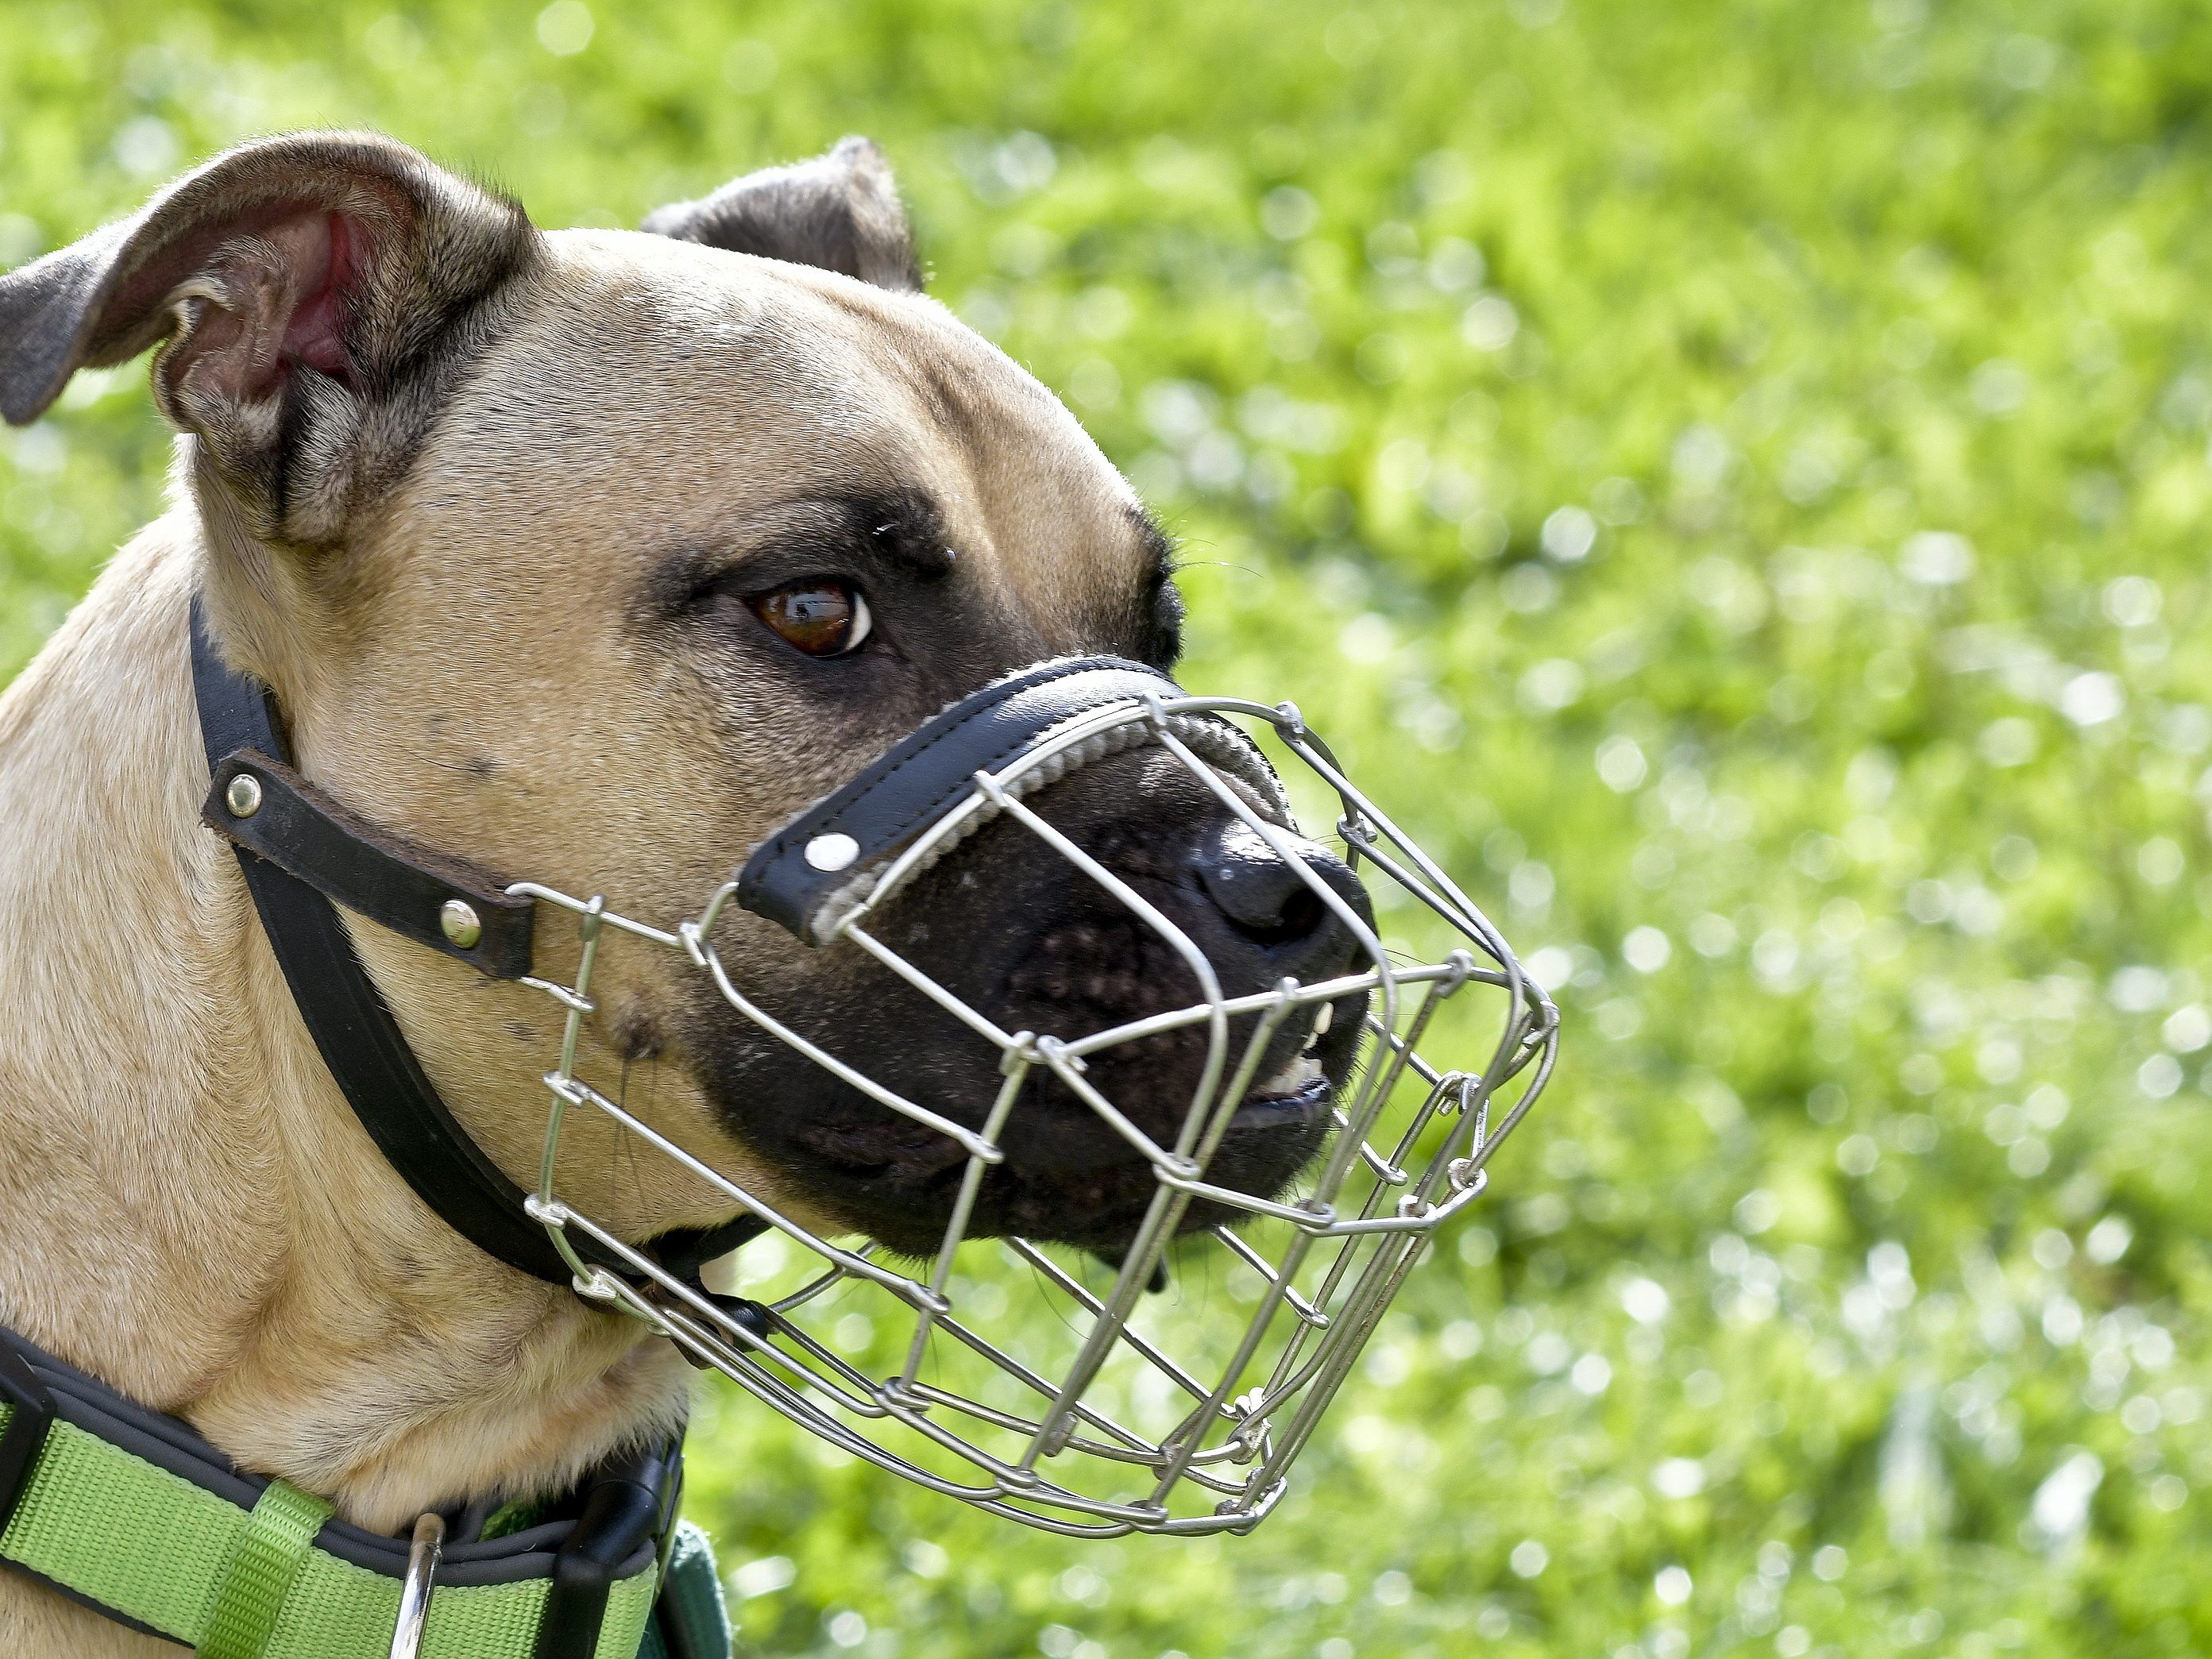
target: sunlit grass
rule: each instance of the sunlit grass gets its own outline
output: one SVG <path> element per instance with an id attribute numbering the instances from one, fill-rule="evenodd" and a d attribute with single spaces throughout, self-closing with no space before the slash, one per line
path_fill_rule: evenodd
<path id="1" fill-rule="evenodd" d="M 544 224 L 621 223 L 744 167 L 868 131 L 900 165 L 939 295 L 1060 390 L 1182 538 L 1194 689 L 1297 701 L 1383 805 L 1442 858 L 1556 987 L 1569 1022 L 1560 1085 L 1496 1168 L 1497 1199 L 1412 1282 L 1279 1515 L 1249 1540 L 1077 1545 L 1025 1534 L 882 1479 L 718 1389 L 702 1400 L 690 1501 L 717 1532 L 757 1652 L 1291 1659 L 1504 1654 L 2169 1654 L 2206 1647 L 2206 1163 L 2208 620 L 2205 84 L 2212 17 L 2171 0 L 1943 5 L 1288 0 L 1269 7 L 772 0 L 744 8 L 335 3 L 304 10 L 243 1 L 0 13 L 0 261 L 14 262 L 127 210 L 185 161 L 248 132 L 318 121 L 375 124 L 503 181 Z M 111 547 L 158 507 L 164 447 L 133 370 L 0 444 L 0 672 L 24 662 Z"/>

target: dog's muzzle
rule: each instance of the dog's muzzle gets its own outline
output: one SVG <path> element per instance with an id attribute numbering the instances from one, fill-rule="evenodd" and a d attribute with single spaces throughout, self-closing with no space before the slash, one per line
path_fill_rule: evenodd
<path id="1" fill-rule="evenodd" d="M 696 917 L 665 929 L 618 915 L 603 902 L 524 883 L 511 890 L 574 914 L 583 945 L 575 981 L 544 988 L 568 1009 L 561 1064 L 552 1072 L 543 1184 L 530 1206 L 566 1252 L 578 1234 L 632 1272 L 573 1259 L 580 1293 L 628 1310 L 797 1423 L 860 1458 L 999 1514 L 1069 1534 L 1246 1531 L 1278 1501 L 1288 1471 L 1427 1240 L 1483 1192 L 1489 1158 L 1541 1092 L 1554 1059 L 1557 1011 L 1475 907 L 1349 780 L 1294 708 L 1187 695 L 1161 674 L 1114 659 L 1075 659 L 1025 670 L 945 710 L 761 847 Z M 739 1014 L 884 1109 L 957 1148 L 961 1178 L 934 1255 L 911 1272 L 878 1248 L 821 1237 L 645 1124 L 576 1067 L 597 942 L 611 927 L 683 951 Z M 1080 1035 L 1006 1028 L 890 945 L 879 921 L 995 818 L 1018 824 L 1163 939 L 1188 972 L 1176 1006 Z M 1285 885 L 1352 943 L 1353 963 L 1325 977 L 1230 994 L 1200 940 L 1040 811 L 1036 797 L 1085 767 L 1141 745 L 1164 752 L 1220 805 L 1247 856 L 1218 861 L 1207 876 L 1230 908 L 1280 908 Z M 817 946 L 848 942 L 950 1016 L 998 1060 L 996 1095 L 964 1115 L 933 1109 L 774 1017 L 747 993 L 716 951 L 717 925 L 732 903 L 769 917 Z M 970 1240 L 970 1218 L 1041 1074 L 1081 1103 L 1152 1174 L 1152 1193 L 1115 1266 L 1021 1238 Z M 734 1256 L 738 1297 L 687 1284 L 564 1201 L 552 1178 L 565 1119 L 576 1110 L 600 1112 L 718 1188 L 772 1231 Z M 1204 1035 L 1204 1060 L 1172 1134 L 1151 1133 L 1095 1081 L 1114 1050 L 1179 1030 Z M 1232 1137 L 1321 1118 L 1314 1154 L 1291 1192 L 1256 1194 L 1207 1177 Z M 1382 918 L 1379 930 L 1300 835 L 1261 742 L 1334 807 L 1340 862 L 1361 876 Z M 1326 1010 L 1364 1006 L 1359 1054 L 1340 1090 L 1306 1056 L 1259 1074 L 1286 1028 L 1327 1026 Z M 1499 994 L 1486 1040 L 1477 993 Z"/>
<path id="2" fill-rule="evenodd" d="M 252 744 L 203 683 L 202 712 L 216 775 L 207 821 L 289 874 L 484 971 L 539 988 L 565 1010 L 537 1189 L 523 1194 L 493 1170 L 422 1158 L 416 1132 L 385 1133 L 345 1063 L 332 1067 L 403 1176 L 493 1254 L 636 1317 L 796 1423 L 860 1459 L 1000 1515 L 1069 1535 L 1249 1531 L 1282 1496 L 1288 1472 L 1429 1239 L 1482 1194 L 1491 1157 L 1540 1094 L 1555 1060 L 1557 1012 L 1477 908 L 1352 782 L 1294 708 L 1188 695 L 1157 671 L 1115 659 L 1073 659 L 1024 669 L 946 708 L 763 844 L 692 918 L 647 920 L 532 882 L 470 888 L 452 872 L 362 854 L 362 834 Z M 611 931 L 681 954 L 750 1035 L 827 1074 L 939 1183 L 930 1240 L 827 1237 L 624 1107 L 619 1079 L 588 1074 L 594 963 Z M 997 999 L 902 943 L 902 907 L 926 904 L 934 881 L 982 891 L 1017 846 L 1028 869 L 1044 858 L 1090 908 L 1049 970 L 1082 975 L 1079 941 L 1113 935 L 1155 942 L 1136 956 L 1155 983 L 1057 1030 L 1007 1018 L 1063 1004 Z M 770 919 L 812 946 L 861 952 L 855 969 L 931 1016 L 973 1063 L 913 1067 L 839 1051 L 838 1033 L 797 1020 L 720 950 L 734 908 Z M 627 1240 L 562 1189 L 562 1138 L 580 1114 L 600 1114 L 726 1197 L 737 1224 L 680 1239 Z M 1054 815 L 1054 802 L 1133 762 L 1178 774 L 1207 818 L 1182 911 Z M 1079 1192 L 1108 1165 L 1120 1210 L 1010 1231 L 1002 1191 L 1024 1163 L 1073 1144 Z M 530 908 L 542 924 L 565 912 L 580 937 L 573 980 L 531 977 Z M 459 1134 L 427 1091 L 421 1133 Z M 1170 1095 L 1137 1056 L 1174 1052 Z M 1334 829 L 1326 846 L 1300 834 L 1293 808 Z M 277 902 L 255 891 L 283 959 Z M 946 1099 L 946 1077 L 971 1079 L 975 1099 Z M 699 1259 L 750 1237 L 702 1278 Z M 329 1037 L 287 966 L 327 1058 Z M 1140 1104 L 1121 1088 L 1141 1073 L 1151 1092 Z M 478 1196 L 448 1202 L 459 1170 Z M 347 858 L 311 851 L 331 833 Z"/>

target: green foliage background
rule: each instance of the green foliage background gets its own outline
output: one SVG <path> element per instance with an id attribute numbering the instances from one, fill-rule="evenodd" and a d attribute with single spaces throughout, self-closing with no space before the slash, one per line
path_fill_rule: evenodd
<path id="1" fill-rule="evenodd" d="M 1023 1534 L 836 1461 L 735 1398 L 706 1406 L 690 1503 L 718 1534 L 750 1652 L 1102 1659 L 1529 1654 L 2184 1654 L 2209 1645 L 2206 1158 L 2208 603 L 2207 106 L 2212 14 L 2175 0 L 1795 5 L 1768 0 L 1317 0 L 1040 4 L 1018 0 L 781 0 L 770 4 L 209 3 L 77 7 L 0 6 L 0 265 L 80 235 L 194 159 L 245 135 L 308 123 L 374 124 L 510 186 L 543 224 L 631 224 L 651 205 L 865 130 L 899 165 L 939 295 L 1066 396 L 1183 538 L 1196 686 L 1296 697 L 1505 923 L 1567 1012 L 1558 1090 L 1497 1167 L 1497 1199 L 1457 1252 L 1419 1275 L 1280 1516 L 1249 1540 L 1079 1545 Z M 166 445 L 136 368 L 82 380 L 47 422 L 0 440 L 0 673 L 18 667 L 159 496 Z"/>

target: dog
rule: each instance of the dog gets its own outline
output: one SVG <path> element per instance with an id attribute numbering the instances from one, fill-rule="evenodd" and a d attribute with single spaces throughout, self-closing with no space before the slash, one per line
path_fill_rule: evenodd
<path id="1" fill-rule="evenodd" d="M 1053 394 L 924 295 L 907 217 L 883 156 L 864 139 L 653 213 L 642 233 L 538 230 L 514 203 L 380 136 L 319 132 L 246 144 L 187 174 L 136 216 L 0 279 L 0 413 L 35 419 L 79 368 L 121 362 L 152 344 L 155 401 L 177 432 L 167 509 L 118 552 L 0 708 L 0 1322 L 380 1533 L 441 1506 L 560 1490 L 612 1449 L 681 1425 L 691 1371 L 645 1328 L 491 1260 L 438 1218 L 380 1158 L 318 1058 L 257 921 L 230 847 L 199 821 L 209 783 L 191 683 L 188 617 L 197 595 L 224 661 L 272 689 L 305 777 L 405 842 L 670 920 L 693 914 L 755 843 L 948 702 L 1040 658 L 1103 652 L 1170 667 L 1182 623 L 1169 544 L 1122 478 Z M 642 949 L 608 941 L 583 1044 L 647 1121 L 815 1229 L 926 1253 L 951 1204 L 958 1152 L 836 1084 Z M 886 918 L 896 946 L 1014 1029 L 1094 1030 L 1163 1005 L 1164 945 L 1013 830 L 994 829 Z M 1088 769 L 1045 795 L 1053 820 L 1206 945 L 1233 995 L 1348 962 L 1345 930 L 1179 769 L 1140 750 Z M 536 1171 L 554 1026 L 545 999 L 349 917 L 353 945 L 426 1070 L 473 1138 L 516 1180 Z M 885 987 L 850 946 L 814 951 L 755 916 L 735 915 L 719 941 L 724 962 L 779 1017 L 862 1060 L 902 1066 L 920 1097 L 971 1121 L 995 1081 L 933 1007 Z M 1069 1102 L 1039 1101 L 983 1188 L 975 1233 L 1022 1231 L 1111 1254 L 1154 1188 L 1151 1171 Z M 608 1122 L 576 1121 L 563 1139 L 563 1186 L 625 1237 L 728 1221 L 729 1200 L 672 1161 L 641 1162 Z M 139 1656 L 167 1646 L 0 1571 L 0 1656 Z M 1181 1114 L 1197 1060 L 1187 1034 L 1117 1050 L 1116 1099 L 1154 1125 Z M 1308 1121 L 1231 1133 L 1209 1177 L 1256 1194 L 1280 1190 L 1318 1144 Z M 1330 1086 L 1345 1081 L 1356 1018 L 1316 1040 L 1310 1018 L 1285 1027 L 1265 1075 L 1308 1048 Z M 577 946 L 549 930 L 538 971 L 564 981 Z"/>

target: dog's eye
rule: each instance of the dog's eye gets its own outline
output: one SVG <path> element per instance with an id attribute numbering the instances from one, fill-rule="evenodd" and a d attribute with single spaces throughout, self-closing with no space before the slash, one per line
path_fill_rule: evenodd
<path id="1" fill-rule="evenodd" d="M 793 647 L 810 655 L 830 657 L 848 653 L 864 643 L 871 633 L 873 618 L 865 597 L 855 588 L 837 581 L 815 579 L 789 585 L 748 600 L 750 608 L 768 627 Z"/>

